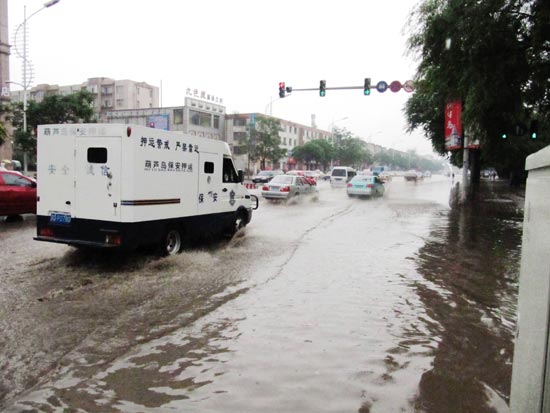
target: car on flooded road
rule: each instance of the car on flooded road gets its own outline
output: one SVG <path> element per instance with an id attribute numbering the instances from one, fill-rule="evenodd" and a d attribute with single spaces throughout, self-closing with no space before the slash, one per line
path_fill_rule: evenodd
<path id="1" fill-rule="evenodd" d="M 36 214 L 37 190 L 37 185 L 35 180 L 15 171 L 1 170 L 0 173 L 0 216 L 6 216 L 11 217 L 26 214 Z"/>
<path id="2" fill-rule="evenodd" d="M 287 201 L 291 199 L 295 199 L 299 197 L 310 196 L 314 198 L 318 197 L 318 191 L 316 186 L 309 183 L 308 182 L 305 177 L 296 175 L 277 175 L 268 184 L 264 184 L 261 191 L 262 197 L 268 200 L 282 200 Z"/>
<path id="3" fill-rule="evenodd" d="M 381 196 L 385 193 L 385 188 L 383 182 L 379 177 L 375 176 L 361 175 L 357 175 L 351 179 L 346 188 L 347 194 L 350 197 L 356 196 L 361 197 L 366 197 Z"/>
<path id="4" fill-rule="evenodd" d="M 284 173 L 281 171 L 264 170 L 259 172 L 258 173 L 258 174 L 253 177 L 252 180 L 253 183 L 265 183 L 269 182 L 274 176 Z"/>

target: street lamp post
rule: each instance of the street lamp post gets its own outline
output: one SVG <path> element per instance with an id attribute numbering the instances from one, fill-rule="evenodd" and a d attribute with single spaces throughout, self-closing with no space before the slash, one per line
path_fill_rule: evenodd
<path id="1" fill-rule="evenodd" d="M 61 0 L 50 0 L 43 4 L 43 6 L 27 17 L 26 13 L 26 4 L 24 7 L 24 20 L 16 29 L 14 37 L 14 48 L 16 53 L 23 61 L 23 80 L 22 84 L 23 90 L 23 132 L 27 132 L 27 91 L 32 81 L 32 74 L 27 73 L 29 70 L 27 56 L 27 21 L 35 15 L 46 8 L 48 8 L 58 3 Z M 19 31 L 23 26 L 23 53 L 20 52 L 17 46 L 17 40 Z M 24 172 L 27 173 L 27 156 L 26 151 L 23 152 L 24 160 Z M 9 82 L 12 83 L 18 84 L 15 82 Z"/>

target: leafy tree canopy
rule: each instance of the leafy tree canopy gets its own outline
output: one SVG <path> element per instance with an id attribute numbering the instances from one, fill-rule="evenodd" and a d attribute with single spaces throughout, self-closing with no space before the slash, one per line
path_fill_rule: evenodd
<path id="1" fill-rule="evenodd" d="M 418 59 L 419 63 L 415 79 L 416 91 L 407 103 L 405 110 L 410 131 L 421 128 L 432 142 L 435 151 L 445 155 L 444 138 L 444 105 L 449 98 L 457 98 L 463 102 L 462 125 L 469 139 L 478 139 L 482 146 L 481 162 L 495 166 L 500 165 L 501 169 L 522 167 L 526 156 L 549 143 L 550 137 L 547 130 L 549 114 L 550 67 L 549 18 L 550 2 L 543 0 L 423 0 L 411 16 L 410 23 L 409 51 Z M 530 122 L 535 119 L 539 119 L 539 135 L 537 140 L 532 140 L 527 134 Z M 451 158 L 456 165 L 461 161 L 460 153 L 454 152 Z M 501 137 L 505 132 L 510 138 L 504 141 Z M 522 126 L 526 133 L 519 133 L 518 126 Z"/>

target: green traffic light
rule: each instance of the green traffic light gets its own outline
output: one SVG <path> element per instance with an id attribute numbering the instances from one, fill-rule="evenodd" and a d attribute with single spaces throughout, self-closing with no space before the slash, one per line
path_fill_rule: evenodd
<path id="1" fill-rule="evenodd" d="M 503 133 L 505 134 L 502 134 L 502 139 L 506 139 L 507 138 L 507 134 Z"/>
<path id="2" fill-rule="evenodd" d="M 364 91 L 364 95 L 370 95 L 370 89 L 365 89 Z"/>
<path id="3" fill-rule="evenodd" d="M 325 91 L 323 90 L 319 92 L 320 96 L 323 97 L 325 96 Z"/>
<path id="4" fill-rule="evenodd" d="M 533 132 L 535 133 L 532 133 L 531 137 L 532 139 L 536 139 L 537 137 L 537 133 Z"/>

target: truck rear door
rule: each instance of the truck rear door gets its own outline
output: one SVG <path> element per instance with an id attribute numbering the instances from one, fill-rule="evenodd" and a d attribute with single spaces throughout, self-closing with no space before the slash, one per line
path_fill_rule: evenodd
<path id="1" fill-rule="evenodd" d="M 77 137 L 76 141 L 75 162 L 75 193 L 73 213 L 76 218 L 112 221 L 120 221 L 121 165 L 121 143 L 119 137 L 103 137 L 97 138 Z"/>

